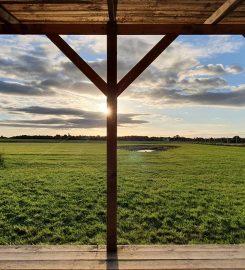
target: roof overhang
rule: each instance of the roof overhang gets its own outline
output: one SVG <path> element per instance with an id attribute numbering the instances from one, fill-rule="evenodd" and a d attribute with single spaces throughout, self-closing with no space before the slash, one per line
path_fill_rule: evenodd
<path id="1" fill-rule="evenodd" d="M 231 34 L 236 35 L 241 34 L 245 34 L 245 0 L 165 0 L 163 1 L 157 0 L 57 0 L 0 0 L 0 30 L 0 34 L 51 34 L 96 35 L 107 35 L 108 21 L 113 21 L 117 22 L 117 35 L 163 35 L 167 34 L 188 35 L 204 35 Z"/>

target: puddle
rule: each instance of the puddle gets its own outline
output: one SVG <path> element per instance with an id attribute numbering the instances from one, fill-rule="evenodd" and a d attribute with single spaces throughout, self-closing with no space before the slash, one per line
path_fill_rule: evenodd
<path id="1" fill-rule="evenodd" d="M 149 149 L 143 149 L 141 150 L 136 150 L 136 152 L 153 152 L 157 150 Z"/>
<path id="2" fill-rule="evenodd" d="M 119 146 L 118 149 L 126 150 L 131 151 L 133 151 L 141 153 L 150 153 L 158 151 L 167 151 L 171 149 L 174 149 L 179 147 L 181 146 L 165 145 L 126 145 L 124 146 Z"/>

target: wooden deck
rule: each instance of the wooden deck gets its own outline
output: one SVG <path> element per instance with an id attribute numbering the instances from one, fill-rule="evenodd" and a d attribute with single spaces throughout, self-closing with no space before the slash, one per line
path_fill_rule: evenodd
<path id="1" fill-rule="evenodd" d="M 65 245 L 61 246 L 0 246 L 0 269 L 31 269 L 35 270 L 40 269 L 128 269 L 169 269 L 173 270 L 186 269 L 196 270 L 219 269 L 245 269 L 245 245 L 190 245 L 178 246 L 174 245 L 158 246 L 119 246 L 117 253 L 111 253 L 107 254 L 104 246 L 76 246 Z"/>

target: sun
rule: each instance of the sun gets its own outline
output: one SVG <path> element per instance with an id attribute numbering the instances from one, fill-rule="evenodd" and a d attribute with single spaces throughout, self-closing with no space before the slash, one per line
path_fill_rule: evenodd
<path id="1" fill-rule="evenodd" d="M 107 116 L 111 114 L 111 112 L 110 107 L 109 109 L 105 103 L 101 103 L 99 106 L 99 108 L 100 112 L 101 112 Z"/>

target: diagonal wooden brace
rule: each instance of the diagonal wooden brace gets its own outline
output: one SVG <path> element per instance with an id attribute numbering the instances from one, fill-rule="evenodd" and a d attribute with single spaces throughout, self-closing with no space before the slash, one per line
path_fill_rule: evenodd
<path id="1" fill-rule="evenodd" d="M 120 81 L 118 84 L 118 93 L 117 91 L 118 97 L 138 76 L 162 53 L 178 36 L 179 35 L 171 34 L 167 34 L 137 63 Z"/>
<path id="2" fill-rule="evenodd" d="M 102 91 L 106 96 L 107 94 L 107 84 L 90 66 L 72 49 L 59 35 L 55 34 L 47 34 L 47 37 L 65 54 L 80 71 L 85 75 L 94 83 L 96 87 Z"/>
<path id="3" fill-rule="evenodd" d="M 243 0 L 228 0 L 224 2 L 224 4 L 219 7 L 204 23 L 205 24 L 216 24 L 219 22 L 228 15 L 235 9 L 245 1 Z"/>

